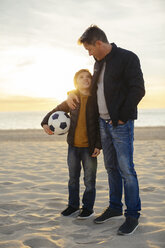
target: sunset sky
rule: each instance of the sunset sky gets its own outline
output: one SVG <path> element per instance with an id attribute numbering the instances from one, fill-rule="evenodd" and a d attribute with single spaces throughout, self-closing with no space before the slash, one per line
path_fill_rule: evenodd
<path id="1" fill-rule="evenodd" d="M 139 106 L 142 108 L 165 108 L 165 68 L 164 64 L 165 52 L 165 0 L 121 0 L 117 1 L 107 0 L 85 0 L 81 1 L 73 0 L 65 0 L 61 1 L 53 0 L 0 0 L 0 111 L 44 110 L 49 109 L 59 101 L 65 100 L 67 91 L 73 88 L 73 77 L 75 72 L 82 68 L 88 68 L 92 73 L 94 60 L 87 53 L 82 46 L 77 45 L 77 40 L 89 25 L 95 24 L 105 31 L 110 42 L 114 42 L 119 46 L 133 51 L 139 56 L 145 81 L 147 95 Z"/>

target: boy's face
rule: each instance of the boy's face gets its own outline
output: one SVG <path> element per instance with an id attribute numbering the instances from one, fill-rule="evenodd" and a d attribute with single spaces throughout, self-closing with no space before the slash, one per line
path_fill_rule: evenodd
<path id="1" fill-rule="evenodd" d="M 91 76 L 88 72 L 81 72 L 77 77 L 77 81 L 76 79 L 77 84 L 77 88 L 80 90 L 89 89 L 91 85 L 91 79 L 92 81 Z"/>

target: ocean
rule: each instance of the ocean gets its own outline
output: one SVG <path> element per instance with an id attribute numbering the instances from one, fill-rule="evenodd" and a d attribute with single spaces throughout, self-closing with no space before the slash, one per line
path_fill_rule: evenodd
<path id="1" fill-rule="evenodd" d="M 31 112 L 0 112 L 0 129 L 6 130 L 11 129 L 40 129 L 41 127 L 40 123 L 47 112 L 37 111 L 38 112 L 35 111 Z M 165 109 L 140 109 L 138 112 L 138 120 L 135 121 L 135 127 L 150 127 L 161 126 L 165 126 Z"/>

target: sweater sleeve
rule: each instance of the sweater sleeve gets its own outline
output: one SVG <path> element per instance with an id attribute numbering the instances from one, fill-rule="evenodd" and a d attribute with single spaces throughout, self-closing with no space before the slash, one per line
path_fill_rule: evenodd
<path id="1" fill-rule="evenodd" d="M 68 113 L 69 111 L 70 113 L 70 110 L 66 101 L 65 101 L 60 104 L 56 106 L 57 107 L 53 109 L 53 110 L 46 114 L 46 115 L 43 119 L 41 123 L 41 126 L 45 125 L 43 124 L 48 124 L 49 117 L 52 116 L 50 115 L 57 111 L 63 111 Z"/>
<path id="2" fill-rule="evenodd" d="M 140 62 L 137 56 L 133 53 L 131 53 L 127 62 L 124 73 L 128 92 L 127 97 L 125 101 L 120 110 L 120 119 L 125 122 L 129 119 L 130 113 L 132 110 L 132 109 L 136 108 L 138 104 L 142 98 L 145 94 L 145 92 L 143 74 L 141 70 Z"/>

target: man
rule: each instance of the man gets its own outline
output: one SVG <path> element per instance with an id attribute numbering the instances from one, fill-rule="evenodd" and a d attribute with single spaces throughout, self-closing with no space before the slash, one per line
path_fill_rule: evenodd
<path id="1" fill-rule="evenodd" d="M 140 216 L 141 204 L 139 193 L 138 179 L 134 168 L 133 157 L 134 122 L 137 117 L 137 106 L 145 93 L 143 76 L 138 57 L 132 52 L 118 47 L 113 43 L 110 44 L 104 32 L 96 26 L 90 26 L 79 39 L 79 44 L 83 44 L 84 47 L 88 52 L 90 56 L 92 55 L 96 61 L 94 66 L 93 85 L 91 93 L 97 95 L 97 101 L 100 120 L 100 130 L 102 146 L 103 150 L 105 167 L 108 173 L 109 191 L 109 206 L 101 215 L 94 220 L 95 223 L 102 223 L 112 218 L 122 216 L 122 189 L 124 184 L 125 202 L 126 207 L 125 214 L 125 221 L 118 230 L 118 235 L 128 235 L 134 232 L 138 225 L 138 220 Z M 67 100 L 69 106 L 73 108 L 76 106 L 76 98 L 72 93 Z"/>

